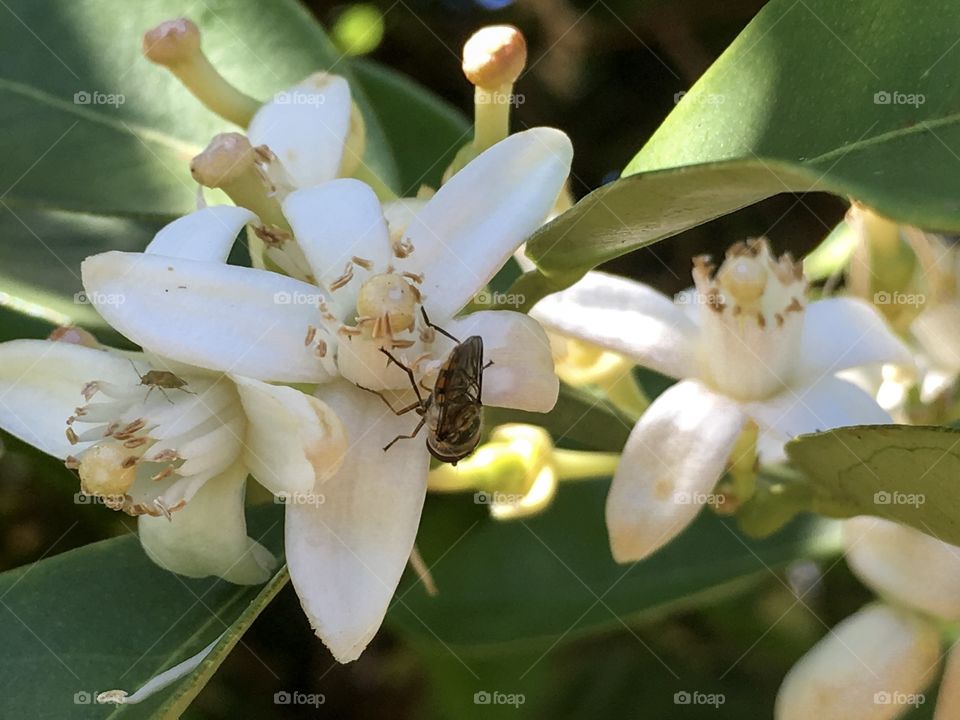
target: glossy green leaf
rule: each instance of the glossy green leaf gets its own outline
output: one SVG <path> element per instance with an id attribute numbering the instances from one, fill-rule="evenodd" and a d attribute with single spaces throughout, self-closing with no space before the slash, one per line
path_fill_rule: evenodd
<path id="1" fill-rule="evenodd" d="M 401 584 L 389 617 L 400 629 L 442 642 L 457 652 L 492 650 L 494 646 L 552 643 L 635 623 L 677 609 L 691 607 L 761 580 L 791 560 L 837 551 L 837 539 L 833 523 L 805 517 L 763 542 L 742 538 L 730 522 L 705 512 L 686 532 L 650 558 L 634 565 L 616 565 L 610 554 L 603 514 L 607 483 L 592 481 L 562 486 L 549 512 L 523 521 L 496 522 L 468 495 L 430 498 L 417 543 L 435 579 L 440 594 L 431 598 L 411 576 Z"/>
<path id="2" fill-rule="evenodd" d="M 786 449 L 792 463 L 806 475 L 812 490 L 811 508 L 824 515 L 841 518 L 870 515 L 906 524 L 951 544 L 960 544 L 960 431 L 951 428 L 891 425 L 840 428 L 827 432 L 799 437 L 788 444 Z"/>
<path id="3" fill-rule="evenodd" d="M 566 283 L 600 263 L 778 193 L 821 190 L 854 197 L 893 219 L 929 228 L 960 231 L 960 176 L 956 171 L 960 142 L 960 89 L 953 81 L 956 71 L 955 43 L 960 31 L 960 18 L 950 0 L 935 0 L 919 5 L 908 0 L 866 0 L 853 4 L 822 0 L 771 0 L 688 93 L 623 173 L 626 177 L 596 191 L 540 231 L 528 244 L 528 254 L 555 285 Z"/>
<path id="4" fill-rule="evenodd" d="M 4 646 L 0 716 L 7 718 L 122 718 L 175 717 L 196 694 L 250 623 L 286 580 L 283 571 L 264 587 L 235 586 L 217 579 L 191 580 L 162 570 L 147 559 L 133 534 L 70 551 L 0 575 L 0 633 Z M 154 676 L 199 652 L 223 633 L 223 637 L 206 661 L 191 675 L 141 703 L 110 708 L 92 703 L 96 693 L 118 688 L 133 692 Z M 282 551 L 282 515 L 275 505 L 251 511 L 250 533 L 277 554 Z M 101 508 L 89 507 L 88 512 L 107 512 Z"/>
<path id="5" fill-rule="evenodd" d="M 315 19 L 294 0 L 274 0 L 267 9 L 259 0 L 209 0 L 189 7 L 178 0 L 148 0 L 118 4 L 110 0 L 7 0 L 0 9 L 0 47 L 6 48 L 0 75 L 0 125 L 9 141 L 0 171 L 3 202 L 109 214 L 126 214 L 168 217 L 194 208 L 196 187 L 188 171 L 189 160 L 214 134 L 238 129 L 202 107 L 170 73 L 141 57 L 142 33 L 162 21 L 188 14 L 202 30 L 204 49 L 222 74 L 249 95 L 264 99 L 320 69 L 350 73 Z M 367 101 L 358 93 L 358 102 L 365 113 L 368 141 L 366 159 L 388 182 L 393 180 L 393 166 L 386 140 Z"/>

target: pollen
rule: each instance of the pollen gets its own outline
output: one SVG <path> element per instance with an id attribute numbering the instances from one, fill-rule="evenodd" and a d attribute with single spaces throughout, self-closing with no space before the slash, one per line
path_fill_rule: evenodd
<path id="1" fill-rule="evenodd" d="M 102 497 L 123 497 L 135 481 L 136 468 L 126 463 L 129 454 L 120 442 L 104 442 L 95 446 L 83 454 L 78 467 L 83 493 Z"/>
<path id="2" fill-rule="evenodd" d="M 358 316 L 373 319 L 374 336 L 385 335 L 411 330 L 414 326 L 417 306 L 419 302 L 419 294 L 406 278 L 394 273 L 382 273 L 371 277 L 362 284 L 357 302 Z"/>

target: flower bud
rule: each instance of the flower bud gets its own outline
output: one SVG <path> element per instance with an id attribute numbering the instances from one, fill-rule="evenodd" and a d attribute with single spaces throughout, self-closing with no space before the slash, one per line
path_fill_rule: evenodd
<path id="1" fill-rule="evenodd" d="M 473 34 L 464 45 L 462 69 L 469 81 L 476 86 L 491 89 L 512 84 L 516 81 L 526 65 L 527 55 L 526 43 L 523 35 L 516 27 L 509 25 L 486 26 Z"/>
<path id="2" fill-rule="evenodd" d="M 873 604 L 862 609 L 839 624 L 789 671 L 779 691 L 775 708 L 775 720 L 892 720 L 902 715 L 911 701 L 915 702 L 932 680 L 939 658 L 939 635 L 936 626 L 919 616 L 881 604 Z"/>
<path id="3" fill-rule="evenodd" d="M 943 542 L 915 529 L 890 521 L 872 517 L 859 517 L 844 522 L 847 562 L 853 572 L 875 592 L 909 608 L 949 621 L 960 620 L 960 548 Z"/>

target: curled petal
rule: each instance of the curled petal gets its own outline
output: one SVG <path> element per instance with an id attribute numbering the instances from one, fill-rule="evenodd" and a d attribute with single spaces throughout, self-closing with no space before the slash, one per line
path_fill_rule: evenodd
<path id="1" fill-rule="evenodd" d="M 244 447 L 244 460 L 250 471 L 262 485 L 277 495 L 310 492 L 319 483 L 331 476 L 340 467 L 347 449 L 347 439 L 341 423 L 331 409 L 318 399 L 290 387 L 271 385 L 247 378 L 233 376 L 248 420 L 248 424 Z"/>
<path id="2" fill-rule="evenodd" d="M 640 364 L 675 378 L 693 377 L 696 371 L 694 350 L 697 328 L 678 305 L 660 293 L 641 283 L 600 272 L 590 272 L 582 280 L 563 291 L 544 298 L 530 311 L 547 329 L 576 338 L 629 357 Z"/>
<path id="3" fill-rule="evenodd" d="M 906 710 L 911 698 L 916 698 L 930 683 L 939 661 L 939 638 L 937 629 L 932 623 L 913 614 L 880 604 L 875 604 L 862 609 L 839 624 L 791 669 L 779 690 L 775 711 L 775 720 L 851 720 L 892 720 L 901 716 Z"/>
<path id="4" fill-rule="evenodd" d="M 763 434 L 764 462 L 776 462 L 784 458 L 783 447 L 787 441 L 802 434 L 824 431 L 839 427 L 868 424 L 883 424 L 892 422 L 890 415 L 880 407 L 876 400 L 854 384 L 828 375 L 808 387 L 789 388 L 770 399 L 744 404 L 744 411 L 756 421 Z"/>
<path id="5" fill-rule="evenodd" d="M 629 562 L 643 559 L 670 541 L 693 521 L 721 476 L 746 417 L 735 402 L 710 390 L 696 381 L 678 382 L 656 399 L 631 432 L 613 480 L 606 504 L 606 518 L 613 556 L 619 562 Z"/>
<path id="6" fill-rule="evenodd" d="M 113 327 L 145 349 L 183 363 L 270 381 L 295 382 L 324 382 L 332 376 L 326 363 L 304 344 L 309 326 L 319 327 L 331 349 L 335 343 L 334 335 L 321 328 L 322 319 L 316 304 L 326 297 L 318 287 L 270 272 L 234 266 L 136 253 L 108 252 L 87 258 L 82 265 L 84 288 L 99 312 Z"/>
<path id="7" fill-rule="evenodd" d="M 121 355 L 70 343 L 23 339 L 0 343 L 0 427 L 24 441 L 55 457 L 63 459 L 75 452 L 76 448 L 66 437 L 67 419 L 73 415 L 77 407 L 86 404 L 81 392 L 89 381 L 106 379 L 139 381 L 130 361 Z"/>
<path id="8" fill-rule="evenodd" d="M 866 584 L 878 593 L 908 607 L 944 620 L 954 621 L 960 619 L 960 547 L 948 544 L 915 529 L 890 521 L 872 517 L 853 518 L 844 524 L 844 532 L 847 561 L 854 573 Z"/>
<path id="9" fill-rule="evenodd" d="M 205 207 L 171 222 L 158 232 L 144 252 L 150 254 L 217 263 L 225 263 L 238 234 L 248 222 L 256 221 L 256 215 L 245 208 L 227 205 Z"/>
<path id="10" fill-rule="evenodd" d="M 548 412 L 555 406 L 559 391 L 559 382 L 555 374 L 550 344 L 544 330 L 536 320 L 524 314 L 510 311 L 479 311 L 445 324 L 445 329 L 461 340 L 473 335 L 482 336 L 484 343 L 484 361 L 493 363 L 483 372 L 482 401 L 486 405 L 514 408 L 534 412 Z"/>
<path id="11" fill-rule="evenodd" d="M 398 435 L 411 433 L 417 419 L 408 415 L 397 417 L 386 408 L 380 399 L 345 382 L 333 382 L 318 389 L 318 395 L 342 420 L 353 443 L 339 471 L 322 486 L 322 496 L 315 494 L 288 502 L 286 514 L 286 550 L 291 578 L 312 627 L 339 662 L 356 660 L 377 632 L 411 552 L 425 496 L 429 456 L 422 437 L 399 441 L 386 453 L 382 448 Z"/>
<path id="12" fill-rule="evenodd" d="M 810 303 L 805 310 L 799 362 L 799 378 L 809 382 L 845 369 L 875 363 L 889 363 L 910 367 L 914 364 L 911 351 L 890 329 L 881 315 L 869 304 L 856 298 L 836 297 Z"/>
<path id="13" fill-rule="evenodd" d="M 138 523 L 141 542 L 149 557 L 161 567 L 188 577 L 203 577 L 215 575 L 235 584 L 257 584 L 267 581 L 276 565 L 276 561 L 267 549 L 247 536 L 244 512 L 244 493 L 247 471 L 243 464 L 238 462 L 225 472 L 208 480 L 183 508 L 174 512 L 169 520 L 164 517 L 140 516 Z"/>
<path id="14" fill-rule="evenodd" d="M 266 145 L 279 158 L 296 187 L 309 187 L 337 178 L 343 158 L 345 144 L 350 130 L 351 98 L 349 85 L 344 78 L 326 73 L 315 73 L 296 86 L 277 94 L 272 100 L 261 107 L 251 120 L 247 133 L 253 145 Z"/>
<path id="15" fill-rule="evenodd" d="M 410 261 L 426 277 L 423 287 L 427 308 L 433 318 L 453 317 L 489 281 L 527 237 L 545 221 L 569 171 L 573 150 L 569 138 L 558 129 L 537 128 L 512 135 L 482 153 L 445 183 L 409 222 L 405 235 L 414 248 Z"/>

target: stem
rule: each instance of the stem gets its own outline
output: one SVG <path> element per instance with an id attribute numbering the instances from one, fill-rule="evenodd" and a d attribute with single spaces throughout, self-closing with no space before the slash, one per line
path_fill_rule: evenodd
<path id="1" fill-rule="evenodd" d="M 552 464 L 555 470 L 559 481 L 571 481 L 610 476 L 615 472 L 620 460 L 620 455 L 616 453 L 609 453 L 555 449 L 552 458 Z"/>
<path id="2" fill-rule="evenodd" d="M 598 379 L 597 384 L 604 392 L 611 403 L 633 421 L 637 421 L 650 405 L 650 401 L 635 380 L 632 371 L 628 370 L 614 378 Z"/>
<path id="3" fill-rule="evenodd" d="M 241 92 L 223 77 L 201 52 L 189 59 L 169 66 L 169 69 L 195 97 L 209 109 L 221 117 L 242 127 L 246 127 L 260 106 L 258 101 Z"/>
<path id="4" fill-rule="evenodd" d="M 509 133 L 509 125 L 510 103 L 513 87 L 512 82 L 495 88 L 485 88 L 477 86 L 475 90 L 475 129 L 473 143 L 474 151 L 478 154 L 507 137 Z"/>

